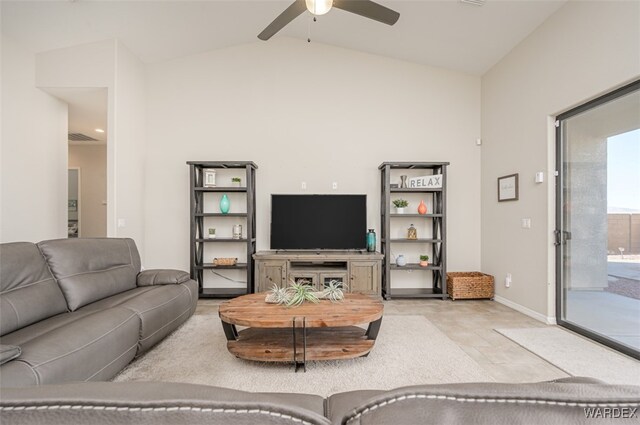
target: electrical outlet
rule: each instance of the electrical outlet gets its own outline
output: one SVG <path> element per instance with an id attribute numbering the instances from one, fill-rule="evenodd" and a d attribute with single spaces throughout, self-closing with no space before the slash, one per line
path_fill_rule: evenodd
<path id="1" fill-rule="evenodd" d="M 521 227 L 525 229 L 530 229 L 531 227 L 531 219 L 529 218 L 522 218 L 521 221 Z"/>
<path id="2" fill-rule="evenodd" d="M 333 190 L 337 190 L 338 188 L 338 184 L 337 182 L 333 182 L 332 184 L 332 188 Z"/>
<path id="3" fill-rule="evenodd" d="M 505 278 L 505 287 L 509 288 L 512 282 L 512 275 L 509 273 L 508 272 Z"/>
<path id="4" fill-rule="evenodd" d="M 301 184 L 301 188 L 302 190 L 306 190 L 307 188 L 307 183 L 304 181 L 302 181 Z"/>

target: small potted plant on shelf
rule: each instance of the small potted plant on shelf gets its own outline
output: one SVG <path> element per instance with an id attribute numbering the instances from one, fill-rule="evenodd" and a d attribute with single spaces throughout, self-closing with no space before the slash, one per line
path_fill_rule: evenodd
<path id="1" fill-rule="evenodd" d="M 397 199 L 393 201 L 393 205 L 395 206 L 397 215 L 398 214 L 402 214 L 404 213 L 404 209 L 409 205 L 408 201 L 403 199 Z"/>
<path id="2" fill-rule="evenodd" d="M 241 178 L 239 177 L 233 177 L 232 180 L 232 185 L 236 187 L 240 187 L 241 185 Z"/>
<path id="3" fill-rule="evenodd" d="M 427 255 L 420 255 L 420 260 L 419 265 L 422 267 L 426 267 L 429 265 L 428 260 L 429 260 L 429 256 Z"/>

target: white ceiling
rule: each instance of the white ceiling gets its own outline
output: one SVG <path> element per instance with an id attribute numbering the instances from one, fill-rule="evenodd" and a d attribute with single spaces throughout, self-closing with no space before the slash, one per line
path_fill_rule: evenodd
<path id="1" fill-rule="evenodd" d="M 252 0 L 166 1 L 153 0 L 141 1 L 9 1 L 1 0 L 1 32 L 36 52 L 45 51 L 89 42 L 118 38 L 145 63 L 158 62 L 240 44 L 258 42 L 257 34 L 293 1 Z M 389 26 L 337 9 L 332 10 L 312 24 L 309 13 L 302 14 L 275 37 L 286 36 L 306 40 L 311 27 L 311 42 L 318 42 L 478 75 L 482 75 L 546 19 L 564 4 L 567 0 L 487 0 L 484 6 L 479 7 L 462 3 L 457 0 L 377 0 L 382 4 L 398 11 L 401 16 L 395 26 Z"/>

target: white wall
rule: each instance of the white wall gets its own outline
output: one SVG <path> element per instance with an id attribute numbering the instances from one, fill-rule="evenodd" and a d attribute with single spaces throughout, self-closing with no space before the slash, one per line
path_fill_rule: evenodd
<path id="1" fill-rule="evenodd" d="M 115 40 L 106 40 L 37 54 L 36 83 L 38 87 L 106 87 L 108 92 L 107 189 L 107 235 L 114 237 L 130 237 L 135 240 L 144 260 L 144 200 L 144 158 L 146 142 L 145 127 L 145 100 L 144 65 L 131 54 L 123 44 Z M 124 220 L 124 226 L 118 226 L 119 220 Z"/>
<path id="2" fill-rule="evenodd" d="M 144 65 L 122 43 L 118 42 L 116 48 L 115 100 L 114 131 L 115 157 L 115 178 L 116 218 L 125 220 L 125 226 L 116 228 L 116 236 L 121 237 L 130 237 L 136 241 L 144 264 L 146 256 L 145 252 L 144 223 L 146 218 L 144 209 L 145 187 L 146 126 L 145 83 Z"/>
<path id="3" fill-rule="evenodd" d="M 146 171 L 146 226 L 147 266 L 189 268 L 189 186 L 187 160 L 249 160 L 257 163 L 257 225 L 258 249 L 269 249 L 270 195 L 274 193 L 302 193 L 301 180 L 307 183 L 306 193 L 363 193 L 368 195 L 368 225 L 379 231 L 379 164 L 385 161 L 450 161 L 449 220 L 449 265 L 451 270 L 477 270 L 480 265 L 480 150 L 474 143 L 480 132 L 480 80 L 476 77 L 305 41 L 278 38 L 148 66 L 147 115 L 148 141 Z M 338 191 L 330 190 L 333 181 L 338 183 Z"/>
<path id="4" fill-rule="evenodd" d="M 80 171 L 80 228 L 80 237 L 107 237 L 107 228 L 106 207 L 103 203 L 107 198 L 106 162 L 107 158 L 106 145 L 83 146 L 79 145 L 69 145 L 69 167 L 78 167 Z"/>
<path id="5" fill-rule="evenodd" d="M 67 221 L 67 105 L 35 87 L 34 83 L 35 65 L 34 54 L 26 50 L 2 34 L 2 76 L 1 81 L 2 122 L 0 155 L 1 159 L 1 204 L 0 211 L 1 233 L 0 242 L 23 241 L 37 242 L 41 240 L 66 237 Z"/>
<path id="6" fill-rule="evenodd" d="M 551 117 L 640 76 L 640 2 L 569 2 L 482 77 L 482 270 L 497 277 L 497 297 L 540 317 L 555 317 L 554 295 L 555 286 L 552 235 L 554 225 L 554 137 Z M 520 201 L 497 203 L 496 177 L 520 172 Z M 545 184 L 534 184 L 535 171 L 545 171 Z M 505 288 L 503 283 L 506 273 L 512 273 L 513 281 L 511 288 Z M 520 219 L 531 218 L 532 229 L 520 228 Z"/>

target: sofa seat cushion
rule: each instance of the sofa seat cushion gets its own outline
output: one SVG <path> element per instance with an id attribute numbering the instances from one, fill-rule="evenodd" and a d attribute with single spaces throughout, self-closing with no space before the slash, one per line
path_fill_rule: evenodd
<path id="1" fill-rule="evenodd" d="M 119 306 L 125 302 L 130 300 L 144 293 L 154 289 L 153 287 L 141 287 L 126 291 L 92 303 L 85 306 L 75 312 L 93 312 Z"/>
<path id="2" fill-rule="evenodd" d="M 197 301 L 197 282 L 190 280 L 185 283 L 177 285 L 145 286 L 126 291 L 90 304 L 83 307 L 72 314 L 84 313 L 102 310 L 118 306 L 129 309 L 140 317 L 141 322 L 139 350 L 138 355 L 146 351 L 174 330 L 191 316 L 195 309 Z"/>
<path id="3" fill-rule="evenodd" d="M 518 384 L 476 383 L 414 386 L 401 388 L 376 395 L 361 404 L 352 407 L 337 423 L 345 425 L 404 424 L 438 425 L 445 424 L 507 425 L 516 424 L 539 424 L 560 425 L 585 422 L 585 407 L 598 408 L 636 409 L 640 407 L 640 387 L 632 386 L 614 386 L 597 384 L 545 382 L 547 383 Z"/>
<path id="4" fill-rule="evenodd" d="M 137 345 L 140 320 L 137 314 L 126 308 L 116 307 L 87 314 L 38 336 L 21 345 L 22 353 L 19 358 L 2 366 L 0 373 L 3 387 L 15 386 L 15 382 L 8 381 L 4 373 L 5 368 L 19 362 L 30 368 L 37 384 L 58 383 L 73 381 L 102 380 L 110 379 L 134 358 Z M 13 370 L 19 366 L 12 366 Z"/>
<path id="5" fill-rule="evenodd" d="M 53 275 L 57 280 L 66 300 L 69 310 L 74 311 L 83 306 L 104 298 L 135 288 L 136 284 L 136 279 L 141 267 L 139 254 L 133 240 L 129 239 L 107 238 L 82 238 L 53 240 L 40 242 L 38 246 L 46 259 Z"/>
<path id="6" fill-rule="evenodd" d="M 26 326 L 67 311 L 67 304 L 58 284 L 51 273 L 43 255 L 35 244 L 23 242 L 0 244 L 0 335 L 4 335 Z"/>
<path id="7" fill-rule="evenodd" d="M 93 313 L 92 311 L 78 311 L 74 312 L 60 314 L 50 318 L 46 319 L 3 336 L 0 339 L 3 344 L 8 344 L 22 346 L 29 342 L 57 329 L 65 326 L 68 324 L 78 320 Z"/>
<path id="8" fill-rule="evenodd" d="M 137 356 L 142 354 L 165 337 L 188 319 L 194 313 L 197 300 L 197 282 L 189 281 L 183 284 L 148 287 L 150 290 L 143 292 L 119 304 L 119 307 L 128 309 L 139 316 L 141 324 Z"/>
<path id="9" fill-rule="evenodd" d="M 0 404 L 0 412 L 7 423 L 17 424 L 40 423 L 58 423 L 125 424 L 129 423 L 157 425 L 163 424 L 286 425 L 329 425 L 329 421 L 322 416 L 324 398 L 317 395 L 253 393 L 208 386 L 172 383 L 130 382 L 126 383 L 90 383 L 57 385 L 26 389 L 12 389 L 4 391 Z M 55 406 L 82 406 L 77 408 L 60 409 Z"/>

